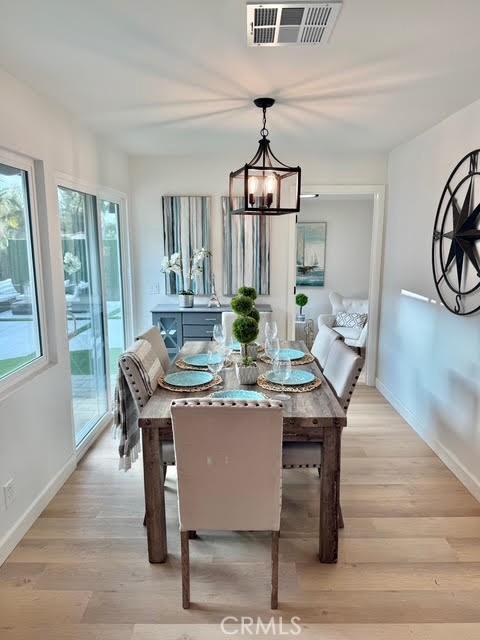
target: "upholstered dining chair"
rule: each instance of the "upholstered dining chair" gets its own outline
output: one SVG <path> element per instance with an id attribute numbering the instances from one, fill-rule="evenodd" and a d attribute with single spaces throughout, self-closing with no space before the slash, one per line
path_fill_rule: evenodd
<path id="1" fill-rule="evenodd" d="M 281 503 L 281 471 L 283 419 L 281 402 L 273 400 L 253 402 L 193 398 L 173 401 L 171 407 L 175 454 L 177 463 L 179 520 L 181 537 L 182 593 L 183 608 L 190 608 L 189 531 L 201 530 L 258 531 L 270 531 L 272 538 L 272 570 L 271 609 L 278 608 L 278 555 Z"/>
<path id="2" fill-rule="evenodd" d="M 360 375 L 363 365 L 363 359 L 341 340 L 335 340 L 332 344 L 323 370 L 323 374 L 345 412 L 347 412 L 352 395 Z M 282 461 L 283 468 L 303 468 L 307 467 L 317 468 L 320 476 L 321 470 L 322 449 L 320 443 L 292 443 L 284 443 Z M 340 503 L 339 505 L 339 527 L 344 528 L 343 516 Z"/>
<path id="3" fill-rule="evenodd" d="M 119 364 L 126 381 L 131 395 L 134 401 L 138 415 L 140 414 L 150 397 L 143 378 L 135 361 L 131 358 L 128 349 L 120 357 Z M 163 466 L 163 472 L 165 478 L 168 465 L 175 465 L 175 458 L 174 454 L 173 443 L 162 442 Z"/>
<path id="4" fill-rule="evenodd" d="M 157 326 L 153 326 L 135 339 L 143 339 L 148 341 L 151 345 L 159 360 L 165 375 L 167 372 L 170 365 L 170 360 L 164 340 L 158 327 Z"/>
<path id="5" fill-rule="evenodd" d="M 325 325 L 321 325 L 319 328 L 310 352 L 315 356 L 315 357 L 322 371 L 324 369 L 331 347 L 335 341 L 340 339 L 340 334 Z"/>
<path id="6" fill-rule="evenodd" d="M 234 312 L 222 312 L 222 322 L 224 333 L 226 337 L 227 341 L 234 341 L 232 333 L 232 327 L 233 323 L 237 316 Z M 257 341 L 261 344 L 264 340 L 265 326 L 267 322 L 271 322 L 272 318 L 272 312 L 268 311 L 260 311 L 259 330 Z"/>

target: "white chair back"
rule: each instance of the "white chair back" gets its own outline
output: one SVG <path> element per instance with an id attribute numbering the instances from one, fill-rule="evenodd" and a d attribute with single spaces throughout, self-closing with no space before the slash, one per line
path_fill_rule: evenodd
<path id="1" fill-rule="evenodd" d="M 158 327 L 153 326 L 135 339 L 142 339 L 148 341 L 151 345 L 162 367 L 164 375 L 168 371 L 170 364 L 170 359 L 162 336 Z"/>
<path id="2" fill-rule="evenodd" d="M 325 325 L 321 325 L 319 328 L 310 352 L 315 356 L 320 366 L 323 370 L 327 361 L 328 355 L 332 346 L 335 341 L 340 339 L 340 335 L 335 331 Z"/>
<path id="3" fill-rule="evenodd" d="M 282 436 L 283 423 L 281 402 L 275 401 L 243 402 L 206 399 L 173 400 L 171 408 L 175 454 L 178 472 L 178 502 L 180 526 L 180 531 L 199 530 L 237 530 L 280 531 L 281 496 Z"/>
<path id="4" fill-rule="evenodd" d="M 232 332 L 232 326 L 234 321 L 238 316 L 233 312 L 222 312 L 222 322 L 224 333 L 226 337 L 227 342 L 235 341 Z M 271 322 L 272 318 L 272 312 L 268 311 L 260 311 L 259 330 L 257 341 L 260 344 L 264 342 L 265 335 L 265 326 L 267 322 Z"/>
<path id="5" fill-rule="evenodd" d="M 353 392 L 361 372 L 363 365 L 363 359 L 355 352 L 341 341 L 337 339 L 332 345 L 323 372 L 325 377 L 336 394 L 344 410 L 347 411 Z"/>

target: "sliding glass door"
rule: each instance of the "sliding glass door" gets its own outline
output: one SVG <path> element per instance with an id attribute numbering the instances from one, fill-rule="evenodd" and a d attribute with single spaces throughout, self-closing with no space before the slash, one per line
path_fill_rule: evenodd
<path id="1" fill-rule="evenodd" d="M 104 290 L 104 294 L 107 317 L 107 341 L 110 384 L 110 390 L 114 389 L 117 371 L 117 363 L 119 357 L 126 346 L 125 342 L 124 285 L 122 267 L 122 253 L 120 223 L 120 207 L 118 203 L 101 199 L 99 208 L 103 255 Z"/>
<path id="2" fill-rule="evenodd" d="M 59 186 L 58 194 L 62 236 L 65 296 L 67 313 L 67 325 L 71 368 L 73 407 L 76 445 L 79 445 L 111 407 L 111 397 L 118 358 L 125 345 L 124 305 L 120 235 L 120 213 L 118 203 L 99 200 L 93 195 Z"/>

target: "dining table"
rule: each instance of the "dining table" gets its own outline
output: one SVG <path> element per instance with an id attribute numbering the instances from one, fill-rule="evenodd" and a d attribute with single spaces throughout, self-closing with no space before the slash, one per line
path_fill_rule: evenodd
<path id="1" fill-rule="evenodd" d="M 298 367 L 311 372 L 321 380 L 321 384 L 310 392 L 290 393 L 290 400 L 283 405 L 283 442 L 304 442 L 321 443 L 322 453 L 319 484 L 320 515 L 319 520 L 319 560 L 324 563 L 336 563 L 338 558 L 338 539 L 341 438 L 343 428 L 347 424 L 346 415 L 335 394 L 324 377 L 316 361 Z M 140 414 L 138 422 L 142 435 L 145 501 L 148 552 L 149 562 L 154 563 L 164 563 L 168 556 L 167 546 L 162 443 L 173 442 L 171 404 L 174 400 L 187 397 L 208 397 L 216 388 L 190 394 L 180 391 L 172 391 L 158 386 Z M 239 384 L 234 365 L 223 369 L 223 390 L 236 390 L 243 389 L 256 390 L 273 399 L 278 392 L 265 390 L 256 385 L 243 386 Z M 211 342 L 202 341 L 186 342 L 171 364 L 169 372 L 181 371 L 174 362 L 189 356 L 206 352 L 213 347 Z M 309 353 L 303 341 L 290 341 L 283 346 Z M 270 370 L 272 365 L 258 359 L 257 364 L 260 376 Z"/>

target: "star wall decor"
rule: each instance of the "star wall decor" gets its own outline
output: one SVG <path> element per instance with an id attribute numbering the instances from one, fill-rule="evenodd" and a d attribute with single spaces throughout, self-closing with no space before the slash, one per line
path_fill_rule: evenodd
<path id="1" fill-rule="evenodd" d="M 466 155 L 453 170 L 442 193 L 435 220 L 432 243 L 432 266 L 436 289 L 444 305 L 455 315 L 470 315 L 480 311 L 480 227 L 480 185 L 479 160 L 480 150 L 475 150 Z"/>

